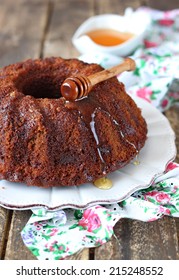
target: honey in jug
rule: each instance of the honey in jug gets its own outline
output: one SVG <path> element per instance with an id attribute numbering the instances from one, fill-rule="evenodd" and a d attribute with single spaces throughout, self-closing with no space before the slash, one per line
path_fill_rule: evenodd
<path id="1" fill-rule="evenodd" d="M 92 30 L 86 33 L 86 35 L 90 37 L 95 43 L 104 46 L 113 46 L 121 44 L 128 40 L 134 36 L 134 34 L 127 32 L 120 32 L 116 30 L 110 29 L 95 29 L 97 30 Z"/>

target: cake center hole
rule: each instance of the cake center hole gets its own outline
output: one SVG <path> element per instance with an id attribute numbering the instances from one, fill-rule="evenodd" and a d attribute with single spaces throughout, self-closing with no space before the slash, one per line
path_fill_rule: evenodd
<path id="1" fill-rule="evenodd" d="M 17 82 L 16 85 L 17 89 L 23 93 L 25 95 L 29 95 L 34 97 L 35 98 L 45 98 L 56 99 L 61 97 L 60 88 L 61 83 L 59 81 L 55 76 L 41 75 L 40 76 L 36 76 L 26 77 L 23 82 L 23 80 Z"/>

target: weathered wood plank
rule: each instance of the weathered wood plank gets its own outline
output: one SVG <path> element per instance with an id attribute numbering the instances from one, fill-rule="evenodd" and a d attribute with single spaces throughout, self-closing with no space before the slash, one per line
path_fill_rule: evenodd
<path id="1" fill-rule="evenodd" d="M 173 107 L 166 111 L 165 114 L 165 115 L 169 121 L 175 133 L 176 137 L 176 142 L 175 140 L 177 150 L 178 152 L 176 156 L 176 157 L 175 161 L 179 163 L 179 107 L 177 106 L 173 106 Z"/>
<path id="2" fill-rule="evenodd" d="M 177 237 L 176 227 L 174 218 L 168 217 L 164 217 L 159 220 L 154 222 L 146 223 L 139 221 L 123 219 L 115 226 L 115 236 L 107 243 L 99 248 L 95 249 L 95 259 L 113 259 L 130 260 L 128 259 L 137 260 L 155 260 L 159 259 L 168 260 L 174 260 L 179 259 L 179 251 Z"/>
<path id="3" fill-rule="evenodd" d="M 23 228 L 26 224 L 32 213 L 30 210 L 28 211 L 13 211 L 13 213 L 11 225 L 9 233 L 7 245 L 6 249 L 5 260 L 34 260 L 36 259 L 32 254 L 27 248 L 24 244 L 21 237 L 21 232 Z"/>
<path id="4" fill-rule="evenodd" d="M 178 0 L 166 1 L 161 1 L 151 0 L 147 0 L 145 1 L 144 1 L 146 5 L 151 7 L 155 9 L 163 10 L 163 11 L 167 10 L 178 9 L 179 7 L 179 2 Z"/>
<path id="5" fill-rule="evenodd" d="M 170 123 L 174 130 L 176 135 L 176 143 L 177 153 L 175 161 L 179 163 L 179 120 L 179 107 L 175 107 L 177 106 L 173 107 L 165 113 L 166 117 L 169 119 Z M 179 7 L 179 2 L 178 0 L 166 1 L 162 1 L 148 0 L 146 2 L 145 0 L 146 4 L 147 5 L 155 9 L 163 10 L 163 11 L 167 10 L 178 9 Z M 177 231 L 178 239 L 179 241 L 179 221 L 177 217 L 175 220 L 175 222 Z"/>
<path id="6" fill-rule="evenodd" d="M 69 257 L 66 258 L 66 260 L 89 260 L 89 249 L 86 248 L 86 249 L 81 250 L 73 255 Z"/>
<path id="7" fill-rule="evenodd" d="M 15 62 L 24 60 L 28 58 L 34 58 L 39 57 L 42 45 L 42 39 L 44 35 L 44 30 L 46 25 L 48 8 L 48 1 L 38 0 L 18 0 L 14 1 L 10 0 L 0 1 L 0 37 L 1 41 L 0 48 L 0 65 L 1 67 Z M 10 226 L 10 221 L 11 211 L 0 208 L 0 237 L 1 242 L 0 244 L 1 251 L 0 252 L 2 259 L 5 254 L 5 259 L 33 259 L 32 255 L 23 244 L 21 239 L 20 232 L 24 226 L 28 218 L 27 212 L 13 212 L 12 221 Z M 6 244 L 7 240 L 7 248 L 5 248 Z M 8 231 L 10 227 L 9 236 Z"/>
<path id="8" fill-rule="evenodd" d="M 179 242 L 179 218 L 175 218 L 175 221 L 177 232 L 178 244 Z"/>
<path id="9" fill-rule="evenodd" d="M 10 217 L 12 213 L 12 211 L 10 211 L 1 207 L 0 208 L 0 259 L 2 260 L 4 257 L 6 246 L 8 231 L 11 219 L 11 217 Z"/>
<path id="10" fill-rule="evenodd" d="M 85 20 L 90 16 L 93 15 L 93 1 L 88 0 L 84 1 L 76 1 L 70 0 L 68 1 L 53 1 L 53 13 L 51 18 L 49 27 L 47 30 L 46 39 L 44 43 L 44 50 L 43 55 L 44 57 L 51 56 L 60 56 L 64 58 L 76 57 L 79 55 L 78 51 L 74 48 L 72 44 L 71 39 L 75 31 L 81 23 Z"/>
<path id="11" fill-rule="evenodd" d="M 100 1 L 96 1 L 95 10 L 96 14 L 109 13 L 111 13 L 123 15 L 126 8 L 129 7 L 133 8 L 134 10 L 142 5 L 140 0 L 125 0 L 127 1 L 119 0 L 98 0 Z"/>
<path id="12" fill-rule="evenodd" d="M 165 114 L 168 119 L 169 120 L 172 127 L 175 133 L 176 137 L 176 145 L 177 153 L 175 161 L 178 163 L 179 163 L 179 108 L 178 106 L 174 106 L 168 110 Z M 177 217 L 175 220 L 177 231 L 178 237 L 178 241 L 179 239 L 179 220 Z"/>
<path id="13" fill-rule="evenodd" d="M 38 58 L 41 51 L 41 45 L 40 43 L 43 36 L 44 28 L 44 24 L 46 19 L 48 4 L 47 0 L 30 0 L 32 1 L 24 0 L 18 0 L 16 1 L 8 0 L 5 1 L 0 1 L 0 37 L 1 41 L 0 48 L 0 67 L 19 61 L 29 58 Z"/>

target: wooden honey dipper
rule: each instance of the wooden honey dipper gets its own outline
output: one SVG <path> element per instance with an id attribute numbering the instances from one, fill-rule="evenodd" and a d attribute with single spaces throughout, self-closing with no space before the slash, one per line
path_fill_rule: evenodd
<path id="1" fill-rule="evenodd" d="M 65 79 L 61 86 L 61 93 L 63 97 L 67 100 L 72 101 L 79 99 L 88 95 L 94 85 L 98 84 L 98 83 L 108 79 L 117 75 L 125 71 L 131 71 L 135 69 L 136 65 L 134 60 L 130 58 L 125 58 L 123 62 L 120 64 L 108 69 L 98 72 L 87 77 L 85 76 L 79 75 Z"/>

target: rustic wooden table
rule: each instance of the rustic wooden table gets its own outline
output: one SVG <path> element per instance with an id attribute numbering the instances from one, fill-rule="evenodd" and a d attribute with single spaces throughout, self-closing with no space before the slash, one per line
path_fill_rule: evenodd
<path id="1" fill-rule="evenodd" d="M 163 10 L 170 9 L 179 8 L 179 0 L 164 1 L 126 0 L 68 0 L 64 1 L 56 0 L 0 0 L 0 67 L 29 58 L 33 58 L 53 56 L 61 56 L 65 58 L 76 57 L 80 54 L 72 47 L 71 38 L 77 27 L 86 19 L 91 15 L 105 13 L 116 13 L 123 14 L 126 7 L 138 8 L 139 6 L 144 5 Z M 148 259 L 152 260 L 157 259 L 170 259 L 174 260 L 179 259 L 179 220 L 170 217 L 166 217 L 157 221 L 149 223 L 126 219 L 121 219 L 115 227 L 115 236 L 108 242 L 104 245 L 95 249 L 85 249 L 81 252 L 74 255 L 69 259 L 97 260 L 116 259 L 121 260 L 138 259 L 136 260 Z M 31 215 L 31 211 L 13 211 L 0 207 L 0 259 L 11 260 L 31 260 L 36 259 L 24 245 L 21 238 L 20 233 L 22 229 Z M 179 108 L 173 107 L 165 113 L 176 134 L 176 141 L 177 149 L 179 152 Z M 175 161 L 179 162 L 179 153 Z"/>

